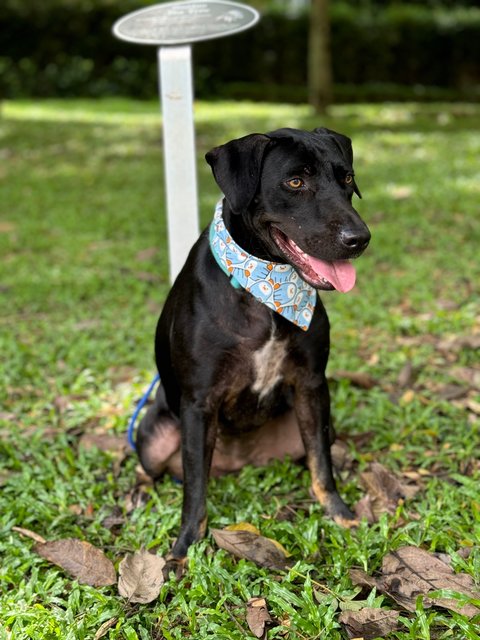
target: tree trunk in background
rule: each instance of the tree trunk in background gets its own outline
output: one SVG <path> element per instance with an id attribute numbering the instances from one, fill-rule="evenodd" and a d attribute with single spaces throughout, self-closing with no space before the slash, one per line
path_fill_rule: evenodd
<path id="1" fill-rule="evenodd" d="M 330 41 L 329 0 L 311 0 L 311 6 L 308 49 L 308 76 L 309 102 L 319 114 L 325 113 L 333 98 Z"/>

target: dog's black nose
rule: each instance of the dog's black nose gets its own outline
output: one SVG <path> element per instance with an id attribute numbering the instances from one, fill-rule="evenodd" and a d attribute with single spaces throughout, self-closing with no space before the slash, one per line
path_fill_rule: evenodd
<path id="1" fill-rule="evenodd" d="M 344 230 L 340 232 L 340 239 L 343 245 L 349 249 L 357 252 L 361 252 L 365 250 L 369 243 L 371 236 L 369 231 L 365 226 L 365 229 L 357 230 Z"/>

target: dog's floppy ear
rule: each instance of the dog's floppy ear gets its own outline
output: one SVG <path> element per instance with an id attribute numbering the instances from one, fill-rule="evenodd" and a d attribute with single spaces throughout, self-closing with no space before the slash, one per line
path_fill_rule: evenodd
<path id="1" fill-rule="evenodd" d="M 318 135 L 329 136 L 335 144 L 343 156 L 350 166 L 353 166 L 353 153 L 351 139 L 344 135 L 336 132 L 327 128 L 314 128 L 314 133 Z M 362 198 L 361 194 L 354 180 L 353 185 L 354 191 L 359 198 Z"/>
<path id="2" fill-rule="evenodd" d="M 270 141 L 268 137 L 262 134 L 251 134 L 241 138 L 233 140 L 208 152 L 205 157 L 213 172 L 214 177 L 234 213 L 239 213 L 248 208 L 256 193 L 259 181 L 264 153 Z"/>

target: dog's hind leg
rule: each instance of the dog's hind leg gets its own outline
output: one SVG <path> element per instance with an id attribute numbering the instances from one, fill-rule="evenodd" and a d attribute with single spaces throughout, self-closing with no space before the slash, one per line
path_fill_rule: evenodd
<path id="1" fill-rule="evenodd" d="M 136 447 L 141 464 L 147 473 L 153 478 L 158 478 L 164 472 L 173 456 L 179 451 L 181 442 L 179 424 L 177 419 L 168 408 L 163 387 L 160 385 L 156 394 L 154 402 L 148 409 L 139 426 L 136 441 Z"/>

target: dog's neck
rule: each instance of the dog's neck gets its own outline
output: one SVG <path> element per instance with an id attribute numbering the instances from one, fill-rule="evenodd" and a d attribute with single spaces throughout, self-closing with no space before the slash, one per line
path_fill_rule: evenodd
<path id="1" fill-rule="evenodd" d="M 312 286 L 305 282 L 290 264 L 274 262 L 270 259 L 264 259 L 255 254 L 248 251 L 245 246 L 240 245 L 225 223 L 222 213 L 222 201 L 216 206 L 214 219 L 210 226 L 209 237 L 211 251 L 218 265 L 230 279 L 232 286 L 238 289 L 242 288 L 270 309 L 305 331 L 309 328 L 316 304 L 316 291 Z"/>
<path id="2" fill-rule="evenodd" d="M 259 234 L 256 229 L 253 220 L 255 220 L 255 215 L 244 215 L 241 213 L 234 213 L 225 199 L 223 205 L 222 217 L 226 228 L 235 242 L 246 252 L 262 260 L 274 260 L 280 262 L 282 260 L 271 255 L 271 253 L 259 239 Z"/>

